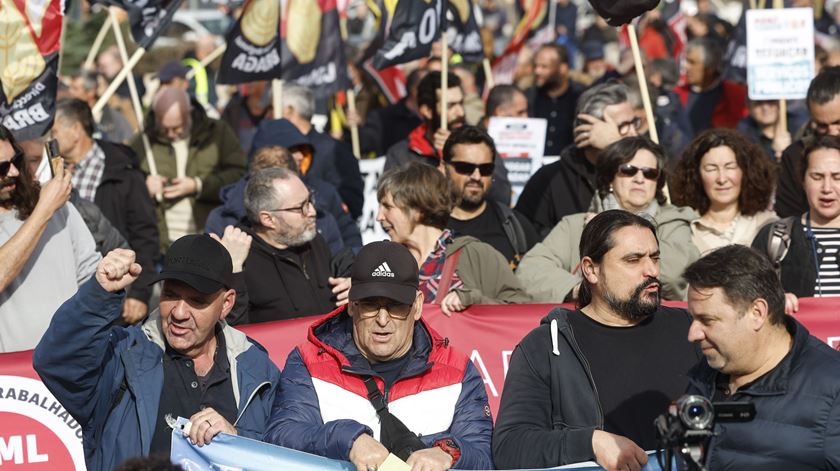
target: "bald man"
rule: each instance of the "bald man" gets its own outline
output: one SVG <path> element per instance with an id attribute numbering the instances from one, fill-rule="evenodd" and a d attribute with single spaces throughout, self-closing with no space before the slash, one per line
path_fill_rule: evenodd
<path id="1" fill-rule="evenodd" d="M 184 235 L 201 232 L 210 211 L 220 204 L 219 189 L 238 180 L 245 173 L 245 157 L 234 131 L 224 122 L 207 116 L 202 106 L 189 98 L 186 91 L 171 86 L 160 90 L 155 97 L 152 108 L 146 117 L 145 137 L 150 141 L 157 175 L 151 175 L 147 159 L 142 159 L 141 167 L 147 174 L 146 183 L 149 193 L 158 201 L 157 212 L 162 254 L 170 243 Z M 131 145 L 140 156 L 145 155 L 142 136 L 136 135 Z"/>

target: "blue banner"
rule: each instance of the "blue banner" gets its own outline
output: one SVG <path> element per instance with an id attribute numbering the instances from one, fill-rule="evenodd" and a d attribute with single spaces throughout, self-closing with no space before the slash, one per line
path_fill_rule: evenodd
<path id="1" fill-rule="evenodd" d="M 286 471 L 313 471 L 317 470 L 356 471 L 355 466 L 347 461 L 335 460 L 298 451 L 242 437 L 221 433 L 214 437 L 211 444 L 201 447 L 191 444 L 177 426 L 172 433 L 170 460 L 187 471 L 246 470 L 251 471 L 275 471 L 279 469 Z M 583 471 L 604 471 L 601 467 L 593 463 L 581 463 L 562 467 L 559 469 L 573 469 Z M 648 464 L 641 468 L 641 471 L 661 471 L 654 454 L 650 454 Z M 188 421 L 179 417 L 178 425 L 182 426 Z"/>

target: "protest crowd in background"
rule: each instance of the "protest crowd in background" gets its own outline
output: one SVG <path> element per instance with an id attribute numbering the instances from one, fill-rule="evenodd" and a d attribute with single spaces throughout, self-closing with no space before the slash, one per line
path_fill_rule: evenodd
<path id="1" fill-rule="evenodd" d="M 840 353 L 817 341 L 796 318 L 802 298 L 840 297 L 840 0 L 614 2 L 565 0 L 301 1 L 157 2 L 147 11 L 132 0 L 113 0 L 46 2 L 43 16 L 0 0 L 0 26 L 18 35 L 0 72 L 0 353 L 34 350 L 34 369 L 83 430 L 87 468 L 168 469 L 168 460 L 140 468 L 143 456 L 170 456 L 168 414 L 191 419 L 190 441 L 210 446 L 218 433 L 239 435 L 353 464 L 360 471 L 376 470 L 391 452 L 417 470 L 542 468 L 592 460 L 607 469 L 643 469 L 658 443 L 652 421 L 686 390 L 713 400 L 754 400 L 757 421 L 725 428 L 707 443 L 707 469 L 840 469 Z M 468 351 L 441 336 L 422 317 L 424 305 L 436 304 L 446 317 L 463 315 L 472 305 L 565 304 L 552 310 L 514 349 L 498 416 L 492 418 L 486 393 Z M 239 326 L 311 316 L 314 325 L 283 366 L 273 364 L 263 346 L 238 331 Z M 84 61 L 70 63 L 61 30 L 71 18 L 102 26 Z M 203 10 L 226 26 L 170 40 L 181 16 Z M 821 376 L 808 393 L 804 371 Z M 687 302 L 688 309 L 661 306 L 662 301 Z"/>

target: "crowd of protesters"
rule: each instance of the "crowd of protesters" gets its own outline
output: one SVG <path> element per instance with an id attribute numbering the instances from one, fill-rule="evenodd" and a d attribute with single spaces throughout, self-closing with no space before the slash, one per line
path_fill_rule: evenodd
<path id="1" fill-rule="evenodd" d="M 0 125 L 0 353 L 36 348 L 35 367 L 49 388 L 82 425 L 89 469 L 111 469 L 132 457 L 169 452 L 167 413 L 192 418 L 191 440 L 203 446 L 218 432 L 238 434 L 350 462 L 362 471 L 375 470 L 392 451 L 417 469 L 546 467 L 593 459 L 608 469 L 639 469 L 656 443 L 650 423 L 685 389 L 692 365 L 693 388 L 715 400 L 756 397 L 790 380 L 790 395 L 767 401 L 771 421 L 812 430 L 798 434 L 785 429 L 786 444 L 770 457 L 764 445 L 720 436 L 713 469 L 796 463 L 814 469 L 840 468 L 840 384 L 829 379 L 814 386 L 816 414 L 784 408 L 804 395 L 795 365 L 840 379 L 840 355 L 817 343 L 795 319 L 801 297 L 840 297 L 840 2 L 827 2 L 819 19 L 815 76 L 803 101 L 751 101 L 746 85 L 729 73 L 725 47 L 737 32 L 704 1 L 688 20 L 685 46 L 655 9 L 640 20 L 640 37 L 653 114 L 648 121 L 634 69 L 618 45 L 620 33 L 600 19 L 578 32 L 573 2 L 560 0 L 554 40 L 522 47 L 512 83 L 489 88 L 482 69 L 453 61 L 444 78 L 439 55 L 405 64 L 406 96 L 390 105 L 367 76 L 351 73 L 357 90 L 372 98 L 321 132 L 312 118 L 326 107 L 307 87 L 291 84 L 282 87 L 282 110 L 274 109 L 266 81 L 246 84 L 229 93 L 197 93 L 184 64 L 165 63 L 149 87 L 143 127 L 120 92 L 95 116 L 91 108 L 120 60 L 112 48 L 101 52 L 96 70 L 80 70 L 63 82 L 50 135 L 24 142 Z M 513 352 L 495 433 L 479 375 L 468 359 L 421 320 L 423 303 L 435 303 L 449 317 L 475 304 L 574 303 L 578 310 L 554 310 Z M 505 164 L 486 128 L 493 116 L 546 119 L 545 155 L 560 158 L 536 170 L 514 202 Z M 317 321 L 280 374 L 262 348 L 230 326 L 329 314 Z M 384 156 L 384 172 L 369 195 L 352 149 L 350 126 L 357 127 L 362 158 Z M 379 203 L 376 219 L 391 241 L 363 245 L 359 224 L 368 197 Z M 480 1 L 488 25 L 504 25 L 505 8 Z M 62 159 L 41 157 L 48 138 L 56 139 Z M 688 301 L 688 311 L 660 307 L 660 300 Z M 755 430 L 734 427 L 733 432 L 755 437 Z"/>

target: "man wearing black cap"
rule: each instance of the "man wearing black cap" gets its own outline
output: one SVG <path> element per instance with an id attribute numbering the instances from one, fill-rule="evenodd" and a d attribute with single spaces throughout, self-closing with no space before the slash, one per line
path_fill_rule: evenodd
<path id="1" fill-rule="evenodd" d="M 265 436 L 268 442 L 331 458 L 351 461 L 358 470 L 376 470 L 391 452 L 416 469 L 443 470 L 452 467 L 462 469 L 491 469 L 490 444 L 492 422 L 482 379 L 466 355 L 456 351 L 421 319 L 423 295 L 418 289 L 419 278 L 417 263 L 407 249 L 397 243 L 383 241 L 366 245 L 358 254 L 352 270 L 352 284 L 349 295 L 350 303 L 312 325 L 307 341 L 296 348 L 288 357 Z"/>
<path id="2" fill-rule="evenodd" d="M 110 470 L 130 457 L 160 453 L 169 456 L 171 431 L 166 417 L 189 417 L 192 425 L 188 433 L 191 440 L 201 447 L 220 432 L 258 438 L 262 435 L 279 379 L 279 371 L 261 347 L 252 343 L 245 335 L 227 326 L 224 319 L 233 307 L 236 296 L 230 255 L 220 243 L 205 235 L 190 235 L 175 241 L 166 255 L 163 271 L 155 277 L 155 281 L 163 280 L 160 305 L 141 326 L 121 327 L 112 325 L 120 316 L 124 288 L 137 279 L 141 271 L 133 250 L 115 249 L 98 264 L 95 278 L 82 285 L 77 293 L 58 310 L 34 354 L 33 365 L 45 384 L 82 427 L 86 462 L 88 470 Z"/>

